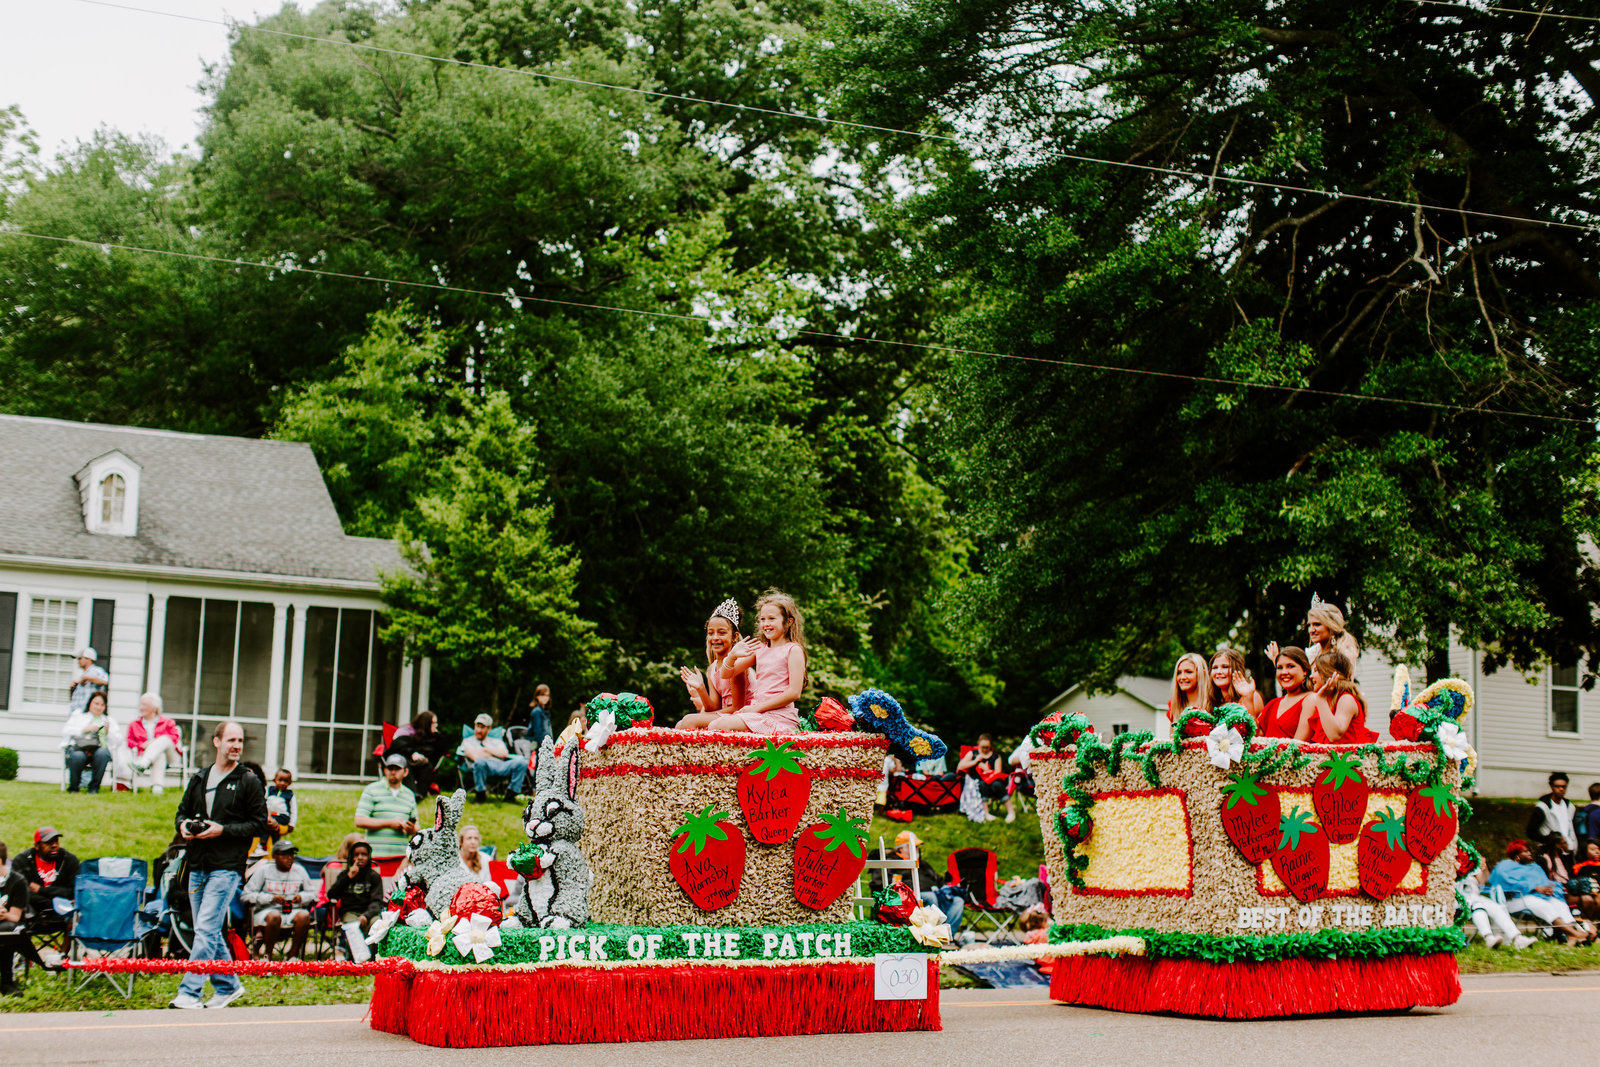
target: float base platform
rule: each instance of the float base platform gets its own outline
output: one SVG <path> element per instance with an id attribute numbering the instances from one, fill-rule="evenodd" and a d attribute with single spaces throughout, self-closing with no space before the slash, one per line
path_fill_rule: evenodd
<path id="1" fill-rule="evenodd" d="M 1375 1012 L 1454 1004 L 1462 994 L 1455 955 L 1447 952 L 1376 959 L 1291 959 L 1263 962 L 1092 956 L 1065 957 L 1055 960 L 1050 989 L 1052 1001 L 1138 1013 L 1164 1012 L 1216 1018 L 1247 1019 L 1345 1012 Z"/>
<path id="2" fill-rule="evenodd" d="M 875 1000 L 874 964 L 870 961 L 803 964 L 700 964 L 594 967 L 420 968 L 409 974 L 378 974 L 375 979 L 370 1015 L 372 1028 L 438 1047 L 477 1047 L 941 1030 L 937 958 L 928 962 L 928 999 L 912 1001 Z"/>

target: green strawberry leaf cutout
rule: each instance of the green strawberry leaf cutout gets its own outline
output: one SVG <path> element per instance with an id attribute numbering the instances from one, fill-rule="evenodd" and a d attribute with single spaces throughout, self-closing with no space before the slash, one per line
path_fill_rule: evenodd
<path id="1" fill-rule="evenodd" d="M 1438 816 L 1452 816 L 1456 813 L 1452 795 L 1447 786 L 1442 783 L 1420 789 L 1419 794 L 1432 800 L 1434 814 Z"/>
<path id="2" fill-rule="evenodd" d="M 785 772 L 800 773 L 804 770 L 799 761 L 806 754 L 794 747 L 794 743 L 787 741 L 775 744 L 769 739 L 755 754 L 756 761 L 749 769 L 747 773 L 754 775 L 764 774 L 769 782 L 779 774 Z"/>
<path id="3" fill-rule="evenodd" d="M 1360 783 L 1364 781 L 1361 775 L 1359 761 L 1351 755 L 1336 753 L 1318 765 L 1318 769 L 1326 769 L 1328 773 L 1325 779 L 1320 784 L 1331 786 L 1336 789 L 1348 782 Z"/>
<path id="4" fill-rule="evenodd" d="M 717 823 L 729 817 L 729 813 L 716 811 L 715 806 L 709 804 L 697 813 L 684 812 L 684 822 L 673 831 L 674 836 L 681 834 L 686 838 L 676 851 L 680 853 L 687 851 L 692 847 L 694 855 L 698 856 L 705 848 L 709 840 L 727 840 L 727 833 Z"/>
<path id="5" fill-rule="evenodd" d="M 857 823 L 861 820 L 852 819 L 842 806 L 836 814 L 822 814 L 821 819 L 827 827 L 816 835 L 825 843 L 824 851 L 834 851 L 843 846 L 847 848 L 853 856 L 859 858 L 864 855 L 864 844 L 868 836 L 867 831 Z"/>
<path id="6" fill-rule="evenodd" d="M 1286 848 L 1298 849 L 1302 835 L 1306 833 L 1316 833 L 1321 832 L 1308 812 L 1303 812 L 1295 805 L 1282 819 L 1280 826 L 1282 837 L 1278 848 Z"/>
<path id="7" fill-rule="evenodd" d="M 1231 809 L 1241 800 L 1249 806 L 1255 806 L 1261 798 L 1267 795 L 1267 790 L 1259 785 L 1258 779 L 1254 775 L 1241 773 L 1230 776 L 1230 784 L 1223 789 L 1226 795 L 1225 809 Z"/>
<path id="8" fill-rule="evenodd" d="M 1386 836 L 1388 848 L 1392 851 L 1399 851 L 1402 847 L 1405 826 L 1403 817 L 1397 816 L 1391 807 L 1385 807 L 1375 818 L 1371 826 Z"/>

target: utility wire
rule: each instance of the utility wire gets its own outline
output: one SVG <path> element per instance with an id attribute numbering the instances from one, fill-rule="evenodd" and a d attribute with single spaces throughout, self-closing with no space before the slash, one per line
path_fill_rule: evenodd
<path id="1" fill-rule="evenodd" d="M 1529 15 L 1541 18 L 1560 19 L 1596 23 L 1600 23 L 1600 17 L 1566 14 L 1540 10 L 1515 8 L 1490 5 L 1481 7 L 1453 0 L 1413 0 L 1414 3 L 1457 8 L 1478 13 L 1488 12 Z"/>
<path id="2" fill-rule="evenodd" d="M 578 78 L 529 69 L 507 67 L 380 46 L 367 43 L 304 34 L 100 0 L 76 0 L 83 4 L 215 25 L 239 30 L 442 64 L 584 86 L 614 90 L 708 106 L 799 119 L 805 121 L 881 133 L 960 144 L 962 139 L 952 135 L 874 125 L 802 112 L 754 106 Z M 1068 152 L 1057 152 L 1061 159 L 1185 178 L 1196 181 L 1270 189 L 1406 208 L 1440 211 L 1458 215 L 1589 232 L 1596 230 L 1594 225 L 1542 219 L 1340 191 L 1103 158 Z"/>
<path id="3" fill-rule="evenodd" d="M 1116 373 L 1223 386 L 1242 387 L 1339 399 L 1386 403 L 1453 412 L 1586 425 L 1593 425 L 1590 419 L 1376 395 L 1345 392 L 1141 368 L 1035 356 L 802 329 L 794 329 L 796 336 L 844 341 L 853 344 L 873 344 L 951 354 L 1021 361 L 1069 368 Z M 764 331 L 776 328 L 737 320 L 716 320 L 705 316 L 534 296 L 507 290 L 489 290 L 265 262 L 6 229 L 0 229 L 0 236 L 58 242 L 105 251 L 110 249 L 272 271 L 284 275 L 299 273 L 331 278 L 488 297 L 691 322 L 710 327 L 735 326 Z"/>

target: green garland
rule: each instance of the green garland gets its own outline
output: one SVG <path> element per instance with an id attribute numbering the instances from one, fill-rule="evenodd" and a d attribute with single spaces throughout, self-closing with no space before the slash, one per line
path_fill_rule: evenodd
<path id="1" fill-rule="evenodd" d="M 501 942 L 489 964 L 556 962 L 557 954 L 565 956 L 558 939 L 580 937 L 586 939 L 579 951 L 589 955 L 588 938 L 603 937 L 605 958 L 613 962 L 633 962 L 628 946 L 632 938 L 655 939 L 652 960 L 713 961 L 720 959 L 797 961 L 826 961 L 833 958 L 870 959 L 878 953 L 933 953 L 938 951 L 913 940 L 908 927 L 861 920 L 838 924 L 804 924 L 773 926 L 719 927 L 680 925 L 654 927 L 593 924 L 575 929 L 511 929 L 500 932 Z M 460 955 L 449 938 L 439 955 L 428 955 L 426 930 L 397 925 L 391 927 L 374 954 L 457 965 L 477 962 Z M 831 945 L 841 934 L 850 937 L 849 956 L 823 955 L 805 949 L 816 944 L 816 935 L 827 935 Z M 705 953 L 704 936 L 739 935 L 737 955 L 723 956 Z M 771 956 L 766 954 L 768 934 L 779 938 Z M 684 934 L 693 934 L 698 951 L 692 953 Z M 789 946 L 794 955 L 782 954 L 784 936 L 790 938 Z"/>
<path id="2" fill-rule="evenodd" d="M 1143 928 L 1114 930 L 1091 924 L 1054 924 L 1048 931 L 1051 944 L 1099 940 L 1115 936 L 1130 936 L 1144 939 L 1146 959 L 1195 959 L 1218 963 L 1242 961 L 1267 962 L 1295 959 L 1381 959 L 1399 955 L 1420 955 L 1459 951 L 1466 943 L 1459 928 L 1397 927 L 1366 931 L 1323 930 L 1312 933 L 1291 933 L 1253 936 L 1163 932 Z"/>

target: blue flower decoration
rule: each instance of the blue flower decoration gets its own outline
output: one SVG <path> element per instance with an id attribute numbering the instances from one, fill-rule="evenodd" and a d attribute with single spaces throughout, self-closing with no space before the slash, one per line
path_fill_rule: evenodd
<path id="1" fill-rule="evenodd" d="M 937 736 L 913 726 L 908 722 L 898 701 L 882 689 L 873 688 L 847 698 L 856 728 L 862 732 L 877 733 L 886 736 L 891 743 L 890 752 L 909 768 L 913 769 L 923 760 L 942 759 L 948 751 L 946 744 Z"/>

